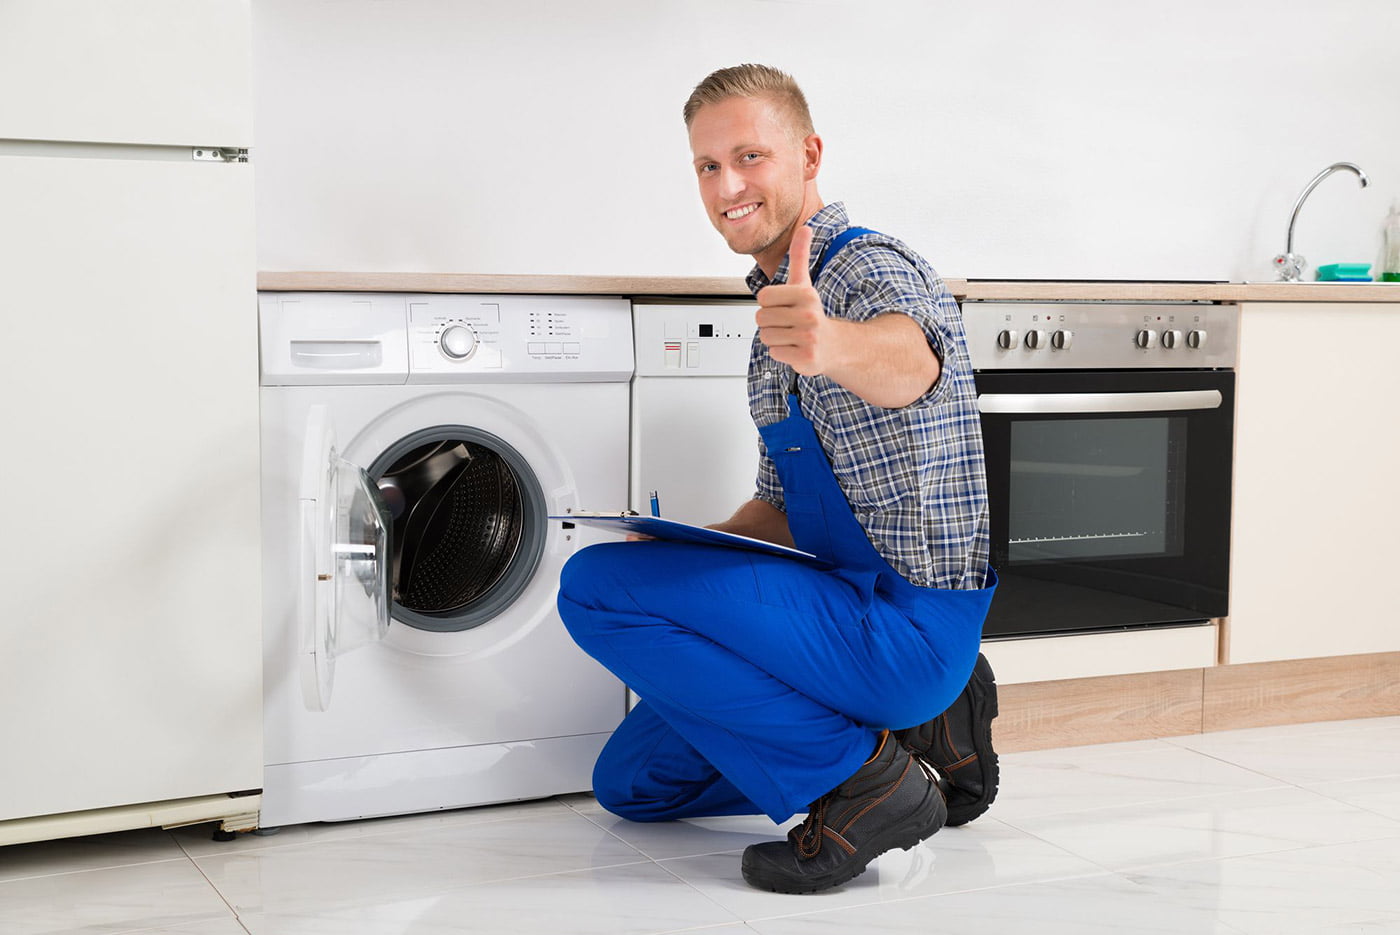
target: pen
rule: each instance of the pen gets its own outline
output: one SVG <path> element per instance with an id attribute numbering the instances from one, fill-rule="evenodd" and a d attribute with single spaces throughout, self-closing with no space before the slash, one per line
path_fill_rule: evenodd
<path id="1" fill-rule="evenodd" d="M 651 515 L 654 517 L 660 517 L 658 492 L 656 490 L 652 490 L 649 495 L 650 497 L 650 505 Z"/>

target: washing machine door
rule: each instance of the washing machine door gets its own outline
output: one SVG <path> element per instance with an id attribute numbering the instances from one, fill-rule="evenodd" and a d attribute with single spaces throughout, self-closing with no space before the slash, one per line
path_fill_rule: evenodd
<path id="1" fill-rule="evenodd" d="M 340 457 L 325 406 L 313 406 L 308 416 L 300 495 L 301 532 L 298 606 L 303 696 L 308 710 L 325 711 L 331 701 L 336 657 L 383 638 L 390 620 L 388 512 L 376 486 L 363 469 Z"/>

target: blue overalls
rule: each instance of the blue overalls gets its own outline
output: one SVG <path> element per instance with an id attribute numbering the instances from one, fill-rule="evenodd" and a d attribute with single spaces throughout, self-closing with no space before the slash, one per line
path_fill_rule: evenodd
<path id="1" fill-rule="evenodd" d="M 561 616 L 577 644 L 635 690 L 642 699 L 613 734 L 594 767 L 594 790 L 600 804 L 619 815 L 639 822 L 762 812 L 779 824 L 855 773 L 872 753 L 879 730 L 921 724 L 945 710 L 966 685 L 979 650 L 982 625 L 996 584 L 993 571 L 980 591 L 922 588 L 909 583 L 880 556 L 855 518 L 797 396 L 791 395 L 787 419 L 759 428 L 782 484 L 789 527 L 797 548 L 817 554 L 830 568 L 746 550 L 662 541 L 602 543 L 580 551 L 564 566 L 558 601 Z"/>

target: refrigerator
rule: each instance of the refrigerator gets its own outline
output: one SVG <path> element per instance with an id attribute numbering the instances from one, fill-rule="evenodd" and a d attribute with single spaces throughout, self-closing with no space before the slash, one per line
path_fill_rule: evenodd
<path id="1" fill-rule="evenodd" d="M 5 491 L 0 558 L 0 844 L 139 827 L 218 821 L 228 830 L 254 826 L 261 783 L 261 701 L 257 324 L 253 202 L 250 8 L 247 0 L 0 0 L 0 354 L 0 490 Z"/>

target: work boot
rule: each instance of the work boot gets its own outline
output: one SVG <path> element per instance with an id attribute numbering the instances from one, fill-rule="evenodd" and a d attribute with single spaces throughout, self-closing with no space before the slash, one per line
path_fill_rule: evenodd
<path id="1" fill-rule="evenodd" d="M 855 774 L 812 804 L 806 821 L 789 831 L 787 839 L 748 846 L 742 857 L 743 878 L 753 887 L 784 893 L 810 893 L 840 885 L 861 873 L 872 859 L 893 848 L 909 849 L 942 828 L 947 811 L 941 791 L 919 763 L 885 731 L 881 733 L 876 753 Z"/>
<path id="2" fill-rule="evenodd" d="M 947 800 L 947 826 L 962 825 L 984 814 L 996 797 L 999 779 L 998 758 L 992 747 L 991 723 L 998 713 L 997 691 L 992 670 L 985 656 L 980 653 L 966 688 L 946 711 L 929 722 L 894 732 L 896 738 L 912 754 L 932 767 L 940 777 L 939 785 Z"/>

